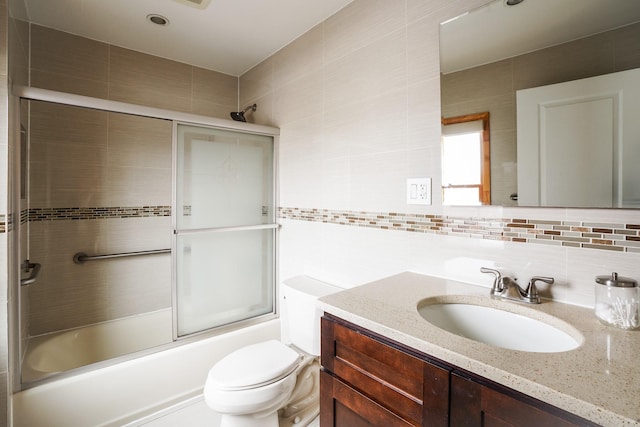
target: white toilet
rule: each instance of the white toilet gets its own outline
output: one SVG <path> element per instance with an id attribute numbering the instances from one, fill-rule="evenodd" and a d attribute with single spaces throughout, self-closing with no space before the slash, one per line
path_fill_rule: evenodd
<path id="1" fill-rule="evenodd" d="M 316 306 L 317 298 L 342 290 L 336 287 L 305 276 L 299 276 L 284 281 L 280 288 L 281 331 L 282 341 L 271 340 L 247 346 L 230 353 L 213 366 L 208 375 L 204 390 L 206 404 L 221 415 L 221 427 L 272 427 L 305 426 L 315 419 L 319 412 L 319 385 L 320 323 L 321 312 Z"/>

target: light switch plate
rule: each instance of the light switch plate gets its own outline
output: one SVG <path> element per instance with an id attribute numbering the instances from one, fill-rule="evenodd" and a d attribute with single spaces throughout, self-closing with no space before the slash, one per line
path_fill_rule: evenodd
<path id="1" fill-rule="evenodd" d="M 407 178 L 407 204 L 426 205 L 431 205 L 431 178 Z"/>

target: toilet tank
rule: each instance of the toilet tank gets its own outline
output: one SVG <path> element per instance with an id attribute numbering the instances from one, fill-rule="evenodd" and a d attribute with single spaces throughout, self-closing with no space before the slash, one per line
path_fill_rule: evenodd
<path id="1" fill-rule="evenodd" d="M 340 288 L 306 276 L 296 276 L 281 282 L 280 293 L 281 325 L 282 341 L 287 344 L 292 344 L 309 354 L 316 356 L 320 355 L 320 319 L 323 312 L 316 307 L 317 301 L 320 297 L 343 290 Z"/>

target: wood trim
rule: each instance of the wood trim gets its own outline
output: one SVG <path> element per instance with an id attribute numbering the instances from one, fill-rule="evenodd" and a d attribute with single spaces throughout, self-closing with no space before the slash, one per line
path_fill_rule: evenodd
<path id="1" fill-rule="evenodd" d="M 481 186 L 479 185 L 444 185 L 443 188 L 478 188 Z"/>
<path id="2" fill-rule="evenodd" d="M 477 121 L 482 121 L 483 126 L 481 154 L 482 156 L 481 173 L 480 198 L 482 205 L 491 205 L 491 165 L 490 142 L 490 112 L 483 112 L 481 113 L 476 113 L 441 119 L 442 125 L 449 125 Z"/>

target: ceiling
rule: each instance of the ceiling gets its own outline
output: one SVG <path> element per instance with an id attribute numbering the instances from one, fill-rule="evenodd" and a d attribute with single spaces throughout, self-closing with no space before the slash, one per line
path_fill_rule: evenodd
<path id="1" fill-rule="evenodd" d="M 115 45 L 236 76 L 241 75 L 344 7 L 353 0 L 211 0 L 206 8 L 202 9 L 188 5 L 190 0 L 10 0 L 10 8 L 12 16 L 44 26 Z M 148 14 L 159 14 L 169 19 L 168 26 L 157 26 L 146 19 Z"/>
<path id="2" fill-rule="evenodd" d="M 9 0 L 12 16 L 41 25 L 111 44 L 236 76 L 241 75 L 344 7 L 354 0 L 209 0 L 204 10 L 190 5 L 194 0 Z M 640 0 L 526 0 L 516 6 L 504 6 L 505 0 L 495 0 L 487 5 L 448 22 L 441 27 L 441 71 L 447 73 L 495 61 L 594 34 L 640 20 Z M 147 21 L 148 14 L 159 14 L 169 19 L 168 26 L 159 26 Z"/>
<path id="3" fill-rule="evenodd" d="M 440 37 L 441 55 L 441 71 L 445 74 L 500 60 L 584 37 L 640 21 L 640 0 L 525 0 L 517 6 L 505 6 L 505 0 L 495 0 L 489 4 L 441 25 Z"/>

